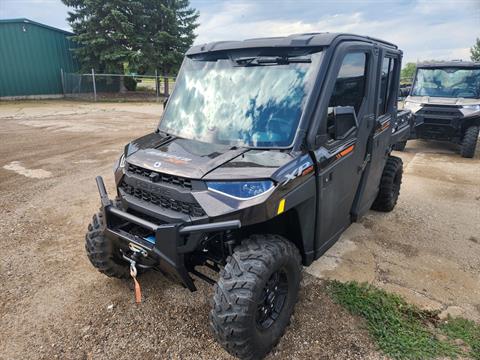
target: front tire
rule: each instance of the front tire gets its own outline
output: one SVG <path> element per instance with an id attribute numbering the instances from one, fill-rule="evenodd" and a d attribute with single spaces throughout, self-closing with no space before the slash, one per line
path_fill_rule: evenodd
<path id="1" fill-rule="evenodd" d="M 218 342 L 232 355 L 242 359 L 260 359 L 266 356 L 278 342 L 285 331 L 297 301 L 301 277 L 301 257 L 295 245 L 280 236 L 272 235 L 257 235 L 244 240 L 227 260 L 227 264 L 220 274 L 220 278 L 214 288 L 213 307 L 210 314 L 211 327 Z"/>
<path id="2" fill-rule="evenodd" d="M 394 156 L 389 156 L 383 171 L 377 196 L 371 208 L 374 210 L 384 212 L 388 212 L 392 211 L 396 204 L 400 193 L 403 171 L 403 164 L 402 159 Z"/>
<path id="3" fill-rule="evenodd" d="M 464 136 L 461 143 L 461 156 L 465 158 L 473 158 L 474 156 L 477 143 L 479 134 L 479 126 L 471 126 L 466 129 Z"/>
<path id="4" fill-rule="evenodd" d="M 88 258 L 94 267 L 98 269 L 102 273 L 110 277 L 121 278 L 127 278 L 129 275 L 129 264 L 115 251 L 111 242 L 108 238 L 104 237 L 102 228 L 103 224 L 103 213 L 94 214 L 92 221 L 89 225 L 85 238 L 85 247 Z"/>

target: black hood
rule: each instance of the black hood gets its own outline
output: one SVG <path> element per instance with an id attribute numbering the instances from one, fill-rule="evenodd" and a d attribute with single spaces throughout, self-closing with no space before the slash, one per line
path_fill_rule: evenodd
<path id="1" fill-rule="evenodd" d="M 252 150 L 224 145 L 207 143 L 191 140 L 176 138 L 157 133 L 152 133 L 134 141 L 127 146 L 126 153 L 126 161 L 131 164 L 159 172 L 187 178 L 198 179 L 205 177 L 209 179 L 260 178 L 268 178 L 281 166 L 292 160 L 292 156 L 284 152 L 276 151 Z"/>

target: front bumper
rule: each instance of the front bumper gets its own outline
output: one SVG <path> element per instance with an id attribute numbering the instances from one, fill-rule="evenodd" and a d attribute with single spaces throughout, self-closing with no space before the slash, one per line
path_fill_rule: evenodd
<path id="1" fill-rule="evenodd" d="M 141 250 L 155 261 L 155 266 L 165 273 L 171 275 L 192 291 L 197 290 L 188 272 L 195 270 L 187 267 L 185 256 L 197 249 L 203 234 L 241 228 L 240 220 L 235 220 L 195 225 L 188 225 L 188 223 L 168 223 L 159 225 L 147 220 L 117 208 L 108 197 L 102 177 L 98 176 L 96 180 L 101 200 L 101 210 L 104 215 L 104 235 L 120 247 L 128 247 Z M 150 241 L 143 237 L 124 230 L 127 224 L 133 224 L 143 229 L 154 237 L 155 241 Z"/>
<path id="2" fill-rule="evenodd" d="M 464 120 L 464 115 L 460 107 L 456 106 L 438 105 L 432 105 L 428 104 L 423 106 L 417 111 L 415 113 L 415 120 L 411 135 L 411 138 L 415 138 L 439 140 L 444 140 L 459 141 L 461 136 L 462 123 Z"/>

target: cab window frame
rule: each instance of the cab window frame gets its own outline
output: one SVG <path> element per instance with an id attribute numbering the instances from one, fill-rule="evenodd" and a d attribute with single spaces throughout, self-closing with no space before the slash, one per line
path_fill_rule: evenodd
<path id="1" fill-rule="evenodd" d="M 380 70 L 379 68 L 380 73 L 378 86 L 377 107 L 377 118 L 387 116 L 395 109 L 391 106 L 396 102 L 395 95 L 396 93 L 393 84 L 395 84 L 399 66 L 400 60 L 397 54 L 386 52 L 381 56 Z M 387 78 L 387 83 L 385 89 L 385 91 L 382 95 L 382 76 L 383 66 L 385 59 L 389 59 L 389 64 L 391 67 L 389 74 Z"/>
<path id="2" fill-rule="evenodd" d="M 368 96 L 370 76 L 370 70 L 372 59 L 372 57 L 368 49 L 361 49 L 348 49 L 343 55 L 340 66 L 334 78 L 335 82 L 329 94 L 325 118 L 326 120 L 326 125 L 324 129 L 320 129 L 319 134 L 324 134 L 326 137 L 326 141 L 325 145 L 329 148 L 334 148 L 340 144 L 344 143 L 356 135 L 359 126 L 360 118 L 357 116 L 365 105 Z M 346 104 L 338 105 L 333 107 L 329 106 L 336 89 L 338 79 L 344 65 L 345 58 L 353 54 L 364 54 L 363 73 L 362 97 L 358 104 L 358 109 L 352 104 Z M 341 136 L 338 138 L 331 137 L 329 134 L 328 117 L 335 112 L 335 108 L 343 108 L 349 106 L 354 108 L 355 125 L 351 127 L 349 131 L 346 132 L 347 136 Z"/>

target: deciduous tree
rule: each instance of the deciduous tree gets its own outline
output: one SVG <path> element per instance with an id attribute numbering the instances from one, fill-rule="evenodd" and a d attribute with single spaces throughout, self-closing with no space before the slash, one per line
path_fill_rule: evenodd
<path id="1" fill-rule="evenodd" d="M 410 62 L 405 64 L 401 71 L 401 76 L 402 80 L 412 80 L 414 76 L 416 68 L 416 64 L 412 62 Z"/>

